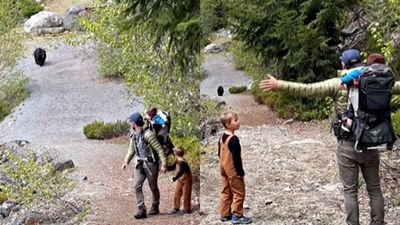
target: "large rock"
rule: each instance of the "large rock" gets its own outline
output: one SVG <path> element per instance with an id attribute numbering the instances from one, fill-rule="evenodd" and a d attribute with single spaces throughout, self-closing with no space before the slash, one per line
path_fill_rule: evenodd
<path id="1" fill-rule="evenodd" d="M 70 169 L 75 167 L 73 161 L 71 160 L 66 160 L 62 161 L 56 162 L 54 166 L 55 170 L 61 172 L 67 169 Z"/>
<path id="2" fill-rule="evenodd" d="M 386 34 L 384 37 L 385 41 L 389 41 L 392 42 L 394 48 L 395 48 L 400 45 L 400 31 L 395 31 L 397 32 Z"/>
<path id="3" fill-rule="evenodd" d="M 37 29 L 36 33 L 39 34 L 57 34 L 61 33 L 66 30 L 65 29 L 64 27 L 56 27 L 52 28 L 41 28 Z"/>
<path id="4" fill-rule="evenodd" d="M 9 216 L 12 210 L 17 204 L 11 201 L 6 201 L 0 205 L 0 217 L 4 218 Z"/>
<path id="5" fill-rule="evenodd" d="M 45 28 L 49 28 L 62 27 L 63 23 L 63 18 L 55 13 L 53 12 L 46 11 L 42 11 L 34 15 L 28 20 L 25 23 L 24 28 L 26 32 L 36 32 L 41 29 Z"/>
<path id="6" fill-rule="evenodd" d="M 217 53 L 225 50 L 229 48 L 230 42 L 225 42 L 221 43 L 212 43 L 208 45 L 204 48 L 204 52 L 207 53 Z"/>
<path id="7" fill-rule="evenodd" d="M 67 30 L 72 30 L 74 29 L 81 30 L 81 28 L 79 25 L 79 18 L 86 14 L 86 9 L 80 6 L 72 6 L 65 11 L 64 20 L 64 28 Z"/>

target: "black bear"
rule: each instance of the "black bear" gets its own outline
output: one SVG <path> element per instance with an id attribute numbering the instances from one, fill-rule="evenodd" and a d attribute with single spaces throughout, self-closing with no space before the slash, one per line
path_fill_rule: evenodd
<path id="1" fill-rule="evenodd" d="M 220 86 L 217 88 L 217 92 L 218 96 L 223 96 L 224 90 L 222 86 Z"/>
<path id="2" fill-rule="evenodd" d="M 43 66 L 45 62 L 46 58 L 46 51 L 44 49 L 40 48 L 36 48 L 34 52 L 35 63 L 40 66 Z"/>

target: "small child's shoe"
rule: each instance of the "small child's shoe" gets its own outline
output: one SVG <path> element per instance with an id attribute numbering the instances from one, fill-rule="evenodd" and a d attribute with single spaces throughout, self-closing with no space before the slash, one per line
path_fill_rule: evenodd
<path id="1" fill-rule="evenodd" d="M 228 215 L 230 216 L 221 216 L 219 219 L 220 222 L 226 222 L 231 220 L 232 219 L 232 215 Z"/>
<path id="2" fill-rule="evenodd" d="M 241 217 L 239 217 L 235 215 L 233 215 L 232 218 L 231 222 L 233 223 L 231 224 L 248 224 L 252 223 L 252 222 L 251 218 L 243 216 Z"/>
<path id="3" fill-rule="evenodd" d="M 192 212 L 189 210 L 182 210 L 182 213 L 185 214 L 190 214 Z"/>
<path id="4" fill-rule="evenodd" d="M 180 214 L 181 213 L 180 209 L 177 209 L 175 208 L 169 213 L 174 214 Z"/>

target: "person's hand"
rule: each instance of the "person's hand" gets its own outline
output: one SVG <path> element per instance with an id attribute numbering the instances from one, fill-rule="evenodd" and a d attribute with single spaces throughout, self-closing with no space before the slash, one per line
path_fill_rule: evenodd
<path id="1" fill-rule="evenodd" d="M 126 164 L 128 163 L 124 163 L 121 168 L 124 170 L 126 169 L 128 165 Z"/>
<path id="2" fill-rule="evenodd" d="M 163 166 L 162 166 L 160 170 L 162 173 L 166 173 L 167 171 L 167 167 Z"/>
<path id="3" fill-rule="evenodd" d="M 259 85 L 260 89 L 264 90 L 262 91 L 267 91 L 274 90 L 278 88 L 278 81 L 275 77 L 271 75 L 266 75 L 270 78 L 265 80 L 260 81 Z"/>

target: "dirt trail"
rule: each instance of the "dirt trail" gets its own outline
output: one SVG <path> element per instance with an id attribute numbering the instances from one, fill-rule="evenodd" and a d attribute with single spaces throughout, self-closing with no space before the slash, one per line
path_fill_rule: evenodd
<path id="1" fill-rule="evenodd" d="M 72 47 L 58 41 L 44 46 L 47 51 L 47 63 L 42 67 L 35 65 L 31 55 L 19 62 L 18 66 L 31 80 L 29 87 L 32 95 L 12 114 L 0 123 L 0 141 L 27 140 L 36 146 L 47 146 L 57 157 L 74 160 L 76 168 L 72 175 L 77 183 L 76 193 L 90 199 L 92 212 L 85 220 L 84 224 L 98 224 L 121 225 L 139 223 L 133 217 L 136 210 L 131 179 L 132 169 L 124 172 L 120 168 L 127 149 L 127 142 L 118 144 L 107 141 L 92 141 L 85 138 L 82 131 L 84 125 L 95 120 L 100 120 L 111 122 L 118 120 L 124 120 L 134 111 L 142 111 L 143 107 L 133 101 L 133 97 L 128 95 L 124 85 L 115 81 L 106 81 L 98 78 L 95 64 L 91 58 L 91 46 Z M 161 211 L 163 215 L 155 216 L 140 222 L 142 224 L 194 224 L 198 224 L 198 218 L 196 213 L 186 216 L 178 217 L 164 214 L 171 210 L 174 184 L 170 182 L 170 174 L 161 176 L 159 184 L 161 193 Z M 147 205 L 150 205 L 150 195 L 147 182 L 144 186 Z M 82 181 L 86 175 L 88 181 Z"/>
<path id="2" fill-rule="evenodd" d="M 330 132 L 328 124 L 324 122 L 315 122 L 283 124 L 281 120 L 277 120 L 273 113 L 266 107 L 257 105 L 251 96 L 247 95 L 230 95 L 224 96 L 220 99 L 227 102 L 227 107 L 238 112 L 242 125 L 237 134 L 241 141 L 243 163 L 246 174 L 245 178 L 246 186 L 245 214 L 253 218 L 253 224 L 260 225 L 310 225 L 333 225 L 344 224 L 345 217 L 344 212 L 342 189 L 338 174 L 336 158 L 336 141 Z M 208 140 L 213 150 L 202 155 L 200 192 L 201 198 L 201 212 L 204 214 L 201 221 L 203 225 L 222 224 L 218 221 L 219 215 L 219 199 L 220 189 L 217 150 L 217 142 L 221 132 Z M 229 80 L 236 85 L 246 85 L 243 72 L 235 71 L 230 55 L 218 54 L 207 58 L 203 66 L 206 70 L 214 87 L 202 90 L 208 95 L 216 98 L 216 87 L 222 82 Z M 389 197 L 390 185 L 382 185 L 385 199 L 386 224 L 396 225 L 400 224 L 400 207 L 393 207 L 393 197 Z M 364 184 L 359 192 L 361 224 L 369 224 L 369 204 Z M 385 157 L 385 152 L 381 157 Z"/>

